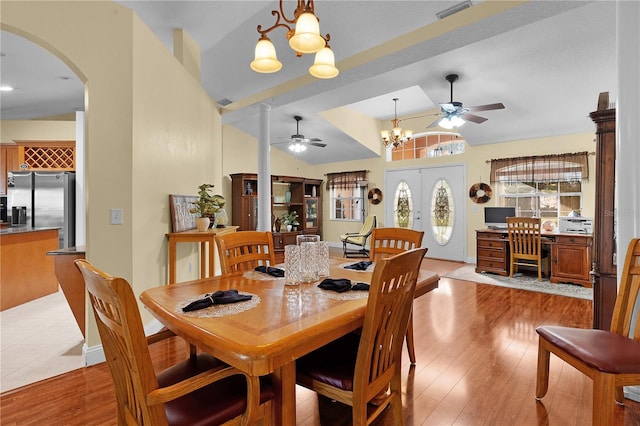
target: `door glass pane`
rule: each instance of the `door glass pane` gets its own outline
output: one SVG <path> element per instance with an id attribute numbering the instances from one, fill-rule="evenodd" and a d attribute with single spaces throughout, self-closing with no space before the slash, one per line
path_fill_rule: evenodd
<path id="1" fill-rule="evenodd" d="M 394 225 L 397 227 L 408 228 L 412 228 L 413 224 L 413 201 L 410 189 L 406 181 L 401 181 L 395 191 L 394 204 L 395 208 L 394 213 Z"/>
<path id="2" fill-rule="evenodd" d="M 450 240 L 453 232 L 454 220 L 454 207 L 453 198 L 449 184 L 445 179 L 441 179 L 436 182 L 433 189 L 431 203 L 431 220 L 434 238 L 437 244 L 442 245 L 446 245 Z"/>

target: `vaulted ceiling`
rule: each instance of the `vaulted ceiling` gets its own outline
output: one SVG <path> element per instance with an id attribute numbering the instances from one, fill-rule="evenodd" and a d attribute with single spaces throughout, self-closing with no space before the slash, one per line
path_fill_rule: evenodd
<path id="1" fill-rule="evenodd" d="M 342 106 L 382 121 L 387 128 L 395 110 L 392 99 L 398 97 L 398 116 L 434 115 L 439 109 L 438 103 L 450 101 L 450 87 L 444 76 L 452 72 L 461 75 L 454 87 L 454 98 L 468 106 L 502 102 L 506 109 L 477 113 L 489 119 L 482 124 L 466 123 L 459 131 L 469 144 L 476 145 L 590 131 L 595 130 L 587 114 L 595 109 L 598 93 L 608 91 L 612 100 L 616 98 L 615 21 L 615 1 L 474 1 L 472 7 L 442 20 L 435 15 L 459 1 L 317 1 L 315 7 L 323 35 L 329 32 L 340 75 L 332 80 L 314 79 L 307 72 L 314 55 L 297 58 L 287 44 L 284 30 L 277 29 L 269 33 L 284 69 L 274 74 L 256 74 L 248 68 L 258 36 L 256 25 L 267 27 L 276 22 L 270 12 L 278 7 L 277 1 L 152 1 L 140 0 L 116 2 L 133 9 L 171 51 L 173 45 L 172 34 L 175 27 L 185 29 L 202 47 L 202 86 L 221 105 L 224 121 L 252 135 L 258 136 L 258 104 L 271 104 L 271 141 L 296 133 L 294 114 L 304 117 L 299 130 L 307 137 L 321 137 L 327 148 L 311 147 L 298 156 L 309 163 L 316 164 L 373 157 L 377 154 L 326 118 L 325 112 Z M 29 119 L 68 113 L 83 107 L 83 86 L 67 66 L 46 51 L 17 36 L 2 31 L 1 84 L 12 84 L 17 90 L 0 94 L 2 119 Z M 284 12 L 291 15 L 296 2 L 285 1 Z M 424 128 L 413 128 L 413 132 L 425 132 Z M 286 150 L 286 143 L 274 147 Z"/>

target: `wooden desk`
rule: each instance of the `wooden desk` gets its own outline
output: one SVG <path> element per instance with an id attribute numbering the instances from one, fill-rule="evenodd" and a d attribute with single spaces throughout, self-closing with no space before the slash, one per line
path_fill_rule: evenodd
<path id="1" fill-rule="evenodd" d="M 166 234 L 169 240 L 169 259 L 168 263 L 169 277 L 169 284 L 176 283 L 176 243 L 200 243 L 200 278 L 202 278 L 214 276 L 216 262 L 215 255 L 217 251 L 215 244 L 215 236 L 231 232 L 235 232 L 239 226 L 228 226 L 223 228 L 214 228 L 210 229 L 206 232 L 200 232 L 196 230 L 191 230 L 182 232 Z M 208 258 L 207 255 L 207 245 L 208 247 Z M 207 265 L 208 267 L 208 275 L 207 272 Z"/>
<path id="2" fill-rule="evenodd" d="M 585 234 L 565 233 L 553 232 L 542 232 L 542 244 L 550 247 L 550 261 L 551 265 L 550 282 L 554 283 L 567 282 L 581 285 L 585 287 L 592 287 L 590 273 L 592 260 L 591 256 L 592 236 Z M 490 229 L 476 230 L 477 252 L 476 272 L 492 272 L 507 277 L 510 273 L 510 253 L 507 229 L 494 230 Z"/>
<path id="3" fill-rule="evenodd" d="M 273 374 L 276 391 L 276 425 L 296 425 L 295 379 L 295 360 L 300 357 L 362 326 L 364 321 L 367 299 L 349 300 L 339 300 L 316 288 L 318 282 L 296 286 L 284 286 L 284 279 L 250 280 L 241 276 L 215 277 L 149 289 L 141 294 L 140 299 L 161 323 L 187 341 L 249 375 L 258 376 Z M 199 318 L 189 317 L 175 311 L 177 304 L 207 293 L 233 288 L 259 296 L 261 301 L 255 308 L 233 315 L 214 318 Z M 439 276 L 435 272 L 421 271 L 417 282 L 416 298 L 438 287 Z M 371 273 L 344 270 L 337 266 L 345 260 L 332 260 L 331 276 L 366 282 L 371 279 Z"/>

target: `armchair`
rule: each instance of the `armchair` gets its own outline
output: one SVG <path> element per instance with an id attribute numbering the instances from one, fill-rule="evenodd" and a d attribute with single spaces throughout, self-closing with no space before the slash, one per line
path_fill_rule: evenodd
<path id="1" fill-rule="evenodd" d="M 359 232 L 355 233 L 346 233 L 341 235 L 340 238 L 343 244 L 343 253 L 344 257 L 369 257 L 369 252 L 366 248 L 367 240 L 376 226 L 376 215 L 368 215 Z M 349 249 L 347 244 L 356 245 L 359 249 Z"/>

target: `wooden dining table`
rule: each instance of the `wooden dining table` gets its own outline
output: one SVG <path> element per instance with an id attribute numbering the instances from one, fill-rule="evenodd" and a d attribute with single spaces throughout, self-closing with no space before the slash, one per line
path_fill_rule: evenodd
<path id="1" fill-rule="evenodd" d="M 147 289 L 140 296 L 141 301 L 162 324 L 189 343 L 252 376 L 271 375 L 276 392 L 275 405 L 275 425 L 296 425 L 295 374 L 295 360 L 306 354 L 342 336 L 363 326 L 368 293 L 352 291 L 343 294 L 318 288 L 318 282 L 306 283 L 294 286 L 285 285 L 285 280 L 250 270 L 242 275 L 226 277 L 219 276 Z M 252 294 L 252 300 L 231 305 L 219 305 L 205 310 L 183 313 L 181 307 L 187 303 L 206 294 L 235 288 L 242 294 Z M 340 259 L 331 259 L 330 278 L 347 278 L 355 282 L 370 282 L 373 272 L 344 269 L 345 265 L 353 263 Z M 421 270 L 416 287 L 416 298 L 438 287 L 439 276 L 434 272 Z"/>

